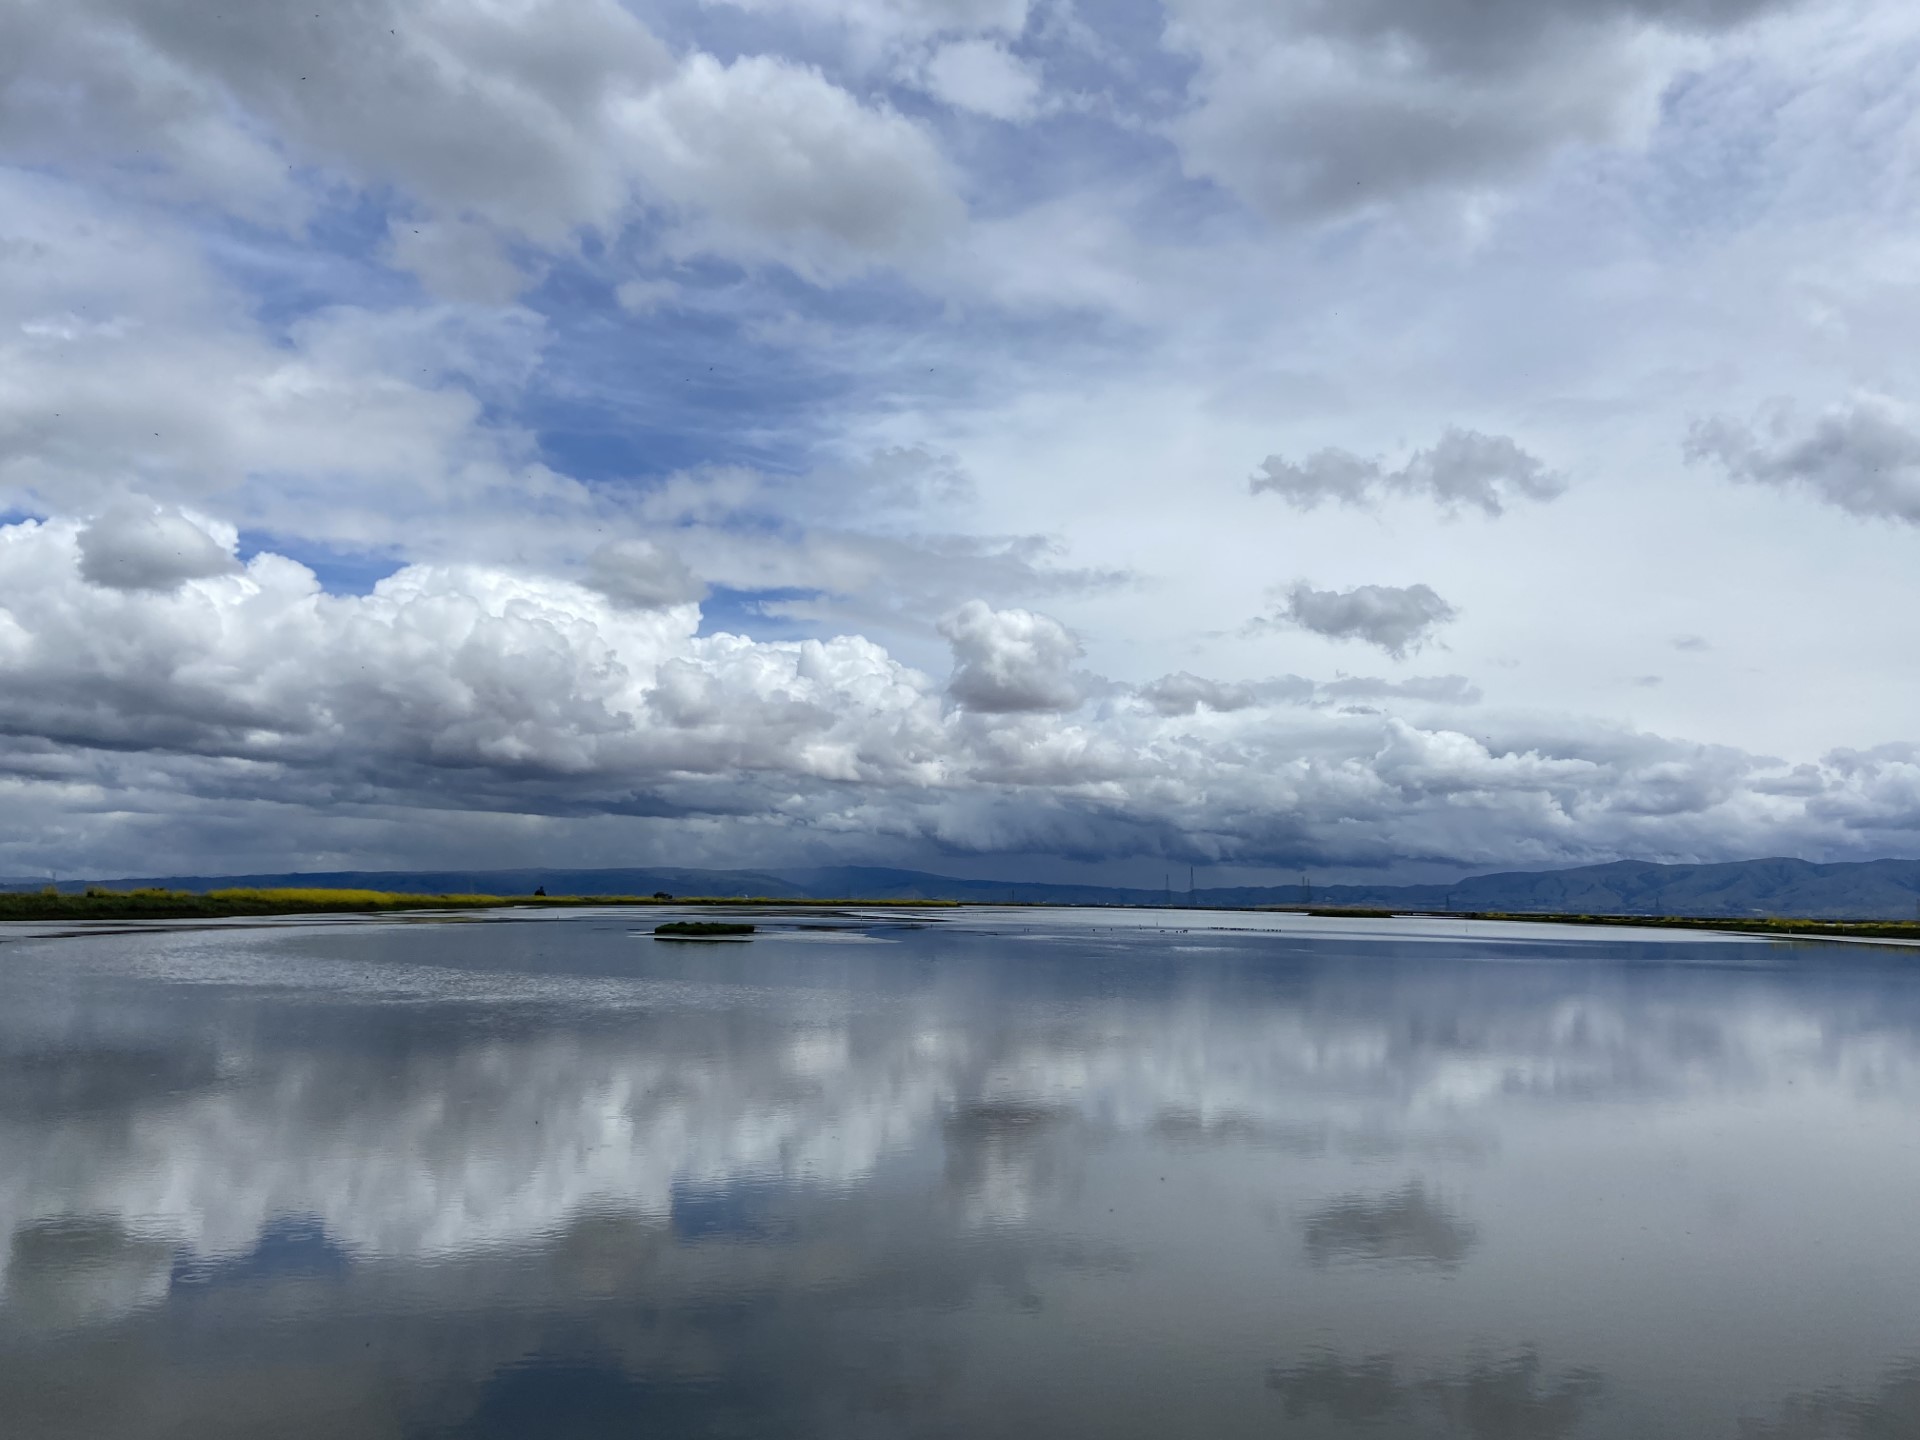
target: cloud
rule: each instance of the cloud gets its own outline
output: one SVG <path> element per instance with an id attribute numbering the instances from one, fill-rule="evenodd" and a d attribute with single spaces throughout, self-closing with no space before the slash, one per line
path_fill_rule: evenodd
<path id="1" fill-rule="evenodd" d="M 537 462 L 523 432 L 506 417 L 505 397 L 523 386 L 548 337 L 543 319 L 524 308 L 433 305 L 385 310 L 347 303 L 309 309 L 278 325 L 265 323 L 245 292 L 219 273 L 193 232 L 160 216 L 92 200 L 73 185 L 0 170 L 0 242 L 10 259 L 0 270 L 0 366 L 18 379 L 0 390 L 0 504 L 39 512 L 104 509 L 129 490 L 198 512 L 213 509 L 243 529 L 297 534 L 314 543 L 383 546 L 406 534 L 417 543 L 459 543 L 498 515 L 497 504 L 510 494 L 524 543 L 526 519 L 584 492 Z"/>
<path id="2" fill-rule="evenodd" d="M 1507 437 L 1449 427 L 1434 446 L 1414 453 L 1403 465 L 1391 469 L 1384 461 L 1329 447 L 1295 463 L 1275 454 L 1266 458 L 1249 482 L 1252 493 L 1275 493 L 1298 510 L 1311 510 L 1330 500 L 1354 508 L 1371 507 L 1389 495 L 1423 495 L 1450 511 L 1470 505 L 1495 518 L 1517 500 L 1551 501 L 1564 492 L 1567 480 Z"/>
<path id="3" fill-rule="evenodd" d="M 1343 677 L 1319 686 L 1320 695 L 1336 700 L 1375 699 L 1406 699 L 1451 705 L 1476 705 L 1483 699 L 1482 691 L 1463 675 L 1409 677 L 1403 680 L 1390 680 L 1374 677 Z"/>
<path id="4" fill-rule="evenodd" d="M 1471 728 L 1390 713 L 1452 701 L 1386 693 L 1360 708 L 1332 688 L 1293 678 L 1236 684 L 1175 676 L 1140 693 L 1082 674 L 1074 634 L 1046 615 L 970 602 L 942 623 L 955 662 L 946 687 L 866 638 L 766 641 L 703 626 L 698 604 L 671 602 L 678 571 L 647 549 L 617 546 L 600 563 L 637 587 L 627 602 L 551 574 L 481 565 L 409 564 L 362 594 L 326 594 L 308 569 L 274 552 L 168 590 L 116 590 L 88 582 L 78 519 L 0 525 L 0 802 L 14 822 L 0 842 L 0 874 L 109 863 L 149 868 L 153 851 L 256 865 L 296 843 L 299 857 L 460 854 L 462 864 L 534 843 L 541 853 L 671 855 L 680 863 L 734 863 L 807 845 L 902 854 L 1050 853 L 1094 860 L 1135 854 L 1276 864 L 1378 865 L 1411 858 L 1520 868 L 1616 857 L 1717 859 L 1770 850 L 1854 856 L 1920 846 L 1920 757 L 1910 745 L 1839 753 L 1800 765 L 1578 720 L 1473 711 Z"/>
<path id="5" fill-rule="evenodd" d="M 822 278 L 840 276 L 869 259 L 903 258 L 931 248 L 958 229 L 965 215 L 939 151 L 918 127 L 895 112 L 866 107 L 812 69 L 769 57 L 744 57 L 724 66 L 709 56 L 694 56 L 671 82 L 621 105 L 621 132 L 642 144 L 647 177 L 667 199 L 704 218 L 678 247 L 767 256 Z"/>
<path id="6" fill-rule="evenodd" d="M 227 13 L 192 4 L 105 0 L 85 6 L 26 0 L 0 28 L 1 138 L 14 155 L 86 169 L 117 185 L 157 185 L 218 202 L 247 217 L 297 222 L 311 207 L 308 172 L 369 192 L 391 186 L 418 212 L 395 237 L 393 260 L 448 291 L 498 302 L 516 288 L 497 243 L 504 236 L 557 253 L 572 250 L 582 230 L 618 234 L 648 206 L 667 206 L 685 224 L 676 244 L 797 266 L 815 277 L 840 276 L 936 242 L 965 216 L 937 150 L 917 127 L 884 107 L 867 107 L 809 67 L 767 55 L 722 62 L 698 50 L 679 58 L 616 0 L 521 0 L 489 7 L 408 5 L 389 0 L 314 10 L 292 0 L 267 0 Z"/>
<path id="7" fill-rule="evenodd" d="M 797 15 L 816 22 L 843 26 L 868 46 L 893 45 L 943 35 L 1019 35 L 1028 23 L 1031 0 L 721 0 L 732 7 L 753 12 Z"/>
<path id="8" fill-rule="evenodd" d="M 990 40 L 974 39 L 949 42 L 936 49 L 927 59 L 920 79 L 927 92 L 948 105 L 1003 121 L 1020 121 L 1034 114 L 1041 90 L 1040 78 L 1032 65 L 1010 53 L 1003 44 Z"/>
<path id="9" fill-rule="evenodd" d="M 24 0 L 0 9 L 0 520 L 44 523 L 7 546 L 70 615 L 9 582 L 0 647 L 0 839 L 24 868 L 40 856 L 189 835 L 202 852 L 245 855 L 286 835 L 406 861 L 403 834 L 479 858 L 485 845 L 645 846 L 658 834 L 717 855 L 1047 844 L 1080 856 L 1156 853 L 1480 857 L 1495 862 L 1913 846 L 1913 773 L 1898 674 L 1852 657 L 1898 648 L 1898 526 L 1864 532 L 1839 591 L 1768 614 L 1768 641 L 1845 705 L 1752 704 L 1760 683 L 1738 659 L 1751 614 L 1713 582 L 1808 553 L 1786 507 L 1760 505 L 1736 555 L 1718 516 L 1657 504 L 1686 414 L 1738 414 L 1746 394 L 1807 393 L 1810 364 L 1896 384 L 1906 235 L 1897 185 L 1913 16 L 1894 3 L 1806 7 L 1764 33 L 1728 29 L 1781 7 L 1182 0 L 1157 8 L 1030 6 L 1018 0 L 795 0 L 637 8 L 617 0 L 242 5 L 197 0 Z M 1496 558 L 1515 593 L 1571 596 L 1564 623 L 1501 615 L 1495 704 L 1339 676 L 1264 679 L 1272 648 L 1220 630 L 1255 608 L 1233 597 L 1274 558 L 1231 487 L 1169 500 L 1169 473 L 1231 476 L 1278 449 L 1259 487 L 1300 508 L 1508 513 L 1546 499 L 1577 473 L 1590 492 L 1527 517 L 1594 550 L 1688 571 L 1704 599 L 1683 616 L 1652 615 L 1659 586 L 1596 598 L 1594 574 L 1564 572 L 1559 546 Z M 79 532 L 130 494 L 202 528 L 246 567 L 137 590 L 88 583 Z M 935 626 L 967 601 L 1046 612 L 1094 657 L 977 691 Z M 1304 218 L 1432 196 L 1486 220 L 1470 247 L 1403 224 L 1275 233 L 1175 161 L 1238 184 L 1270 213 Z M 1020 130 L 953 111 L 919 82 L 1017 62 L 1046 78 Z M 1434 564 L 1392 554 L 1363 576 L 1425 580 L 1476 612 L 1493 571 L 1476 526 Z M 1657 129 L 1638 153 L 1551 165 L 1539 189 L 1488 200 L 1599 118 L 1627 137 L 1664 87 Z M 1728 662 L 1705 719 L 1694 696 L 1624 681 L 1666 669 L 1678 629 L 1712 635 Z M 1558 712 L 1564 664 L 1583 655 L 1605 721 Z"/>
<path id="10" fill-rule="evenodd" d="M 1442 705 L 1476 705 L 1482 700 L 1481 690 L 1461 675 L 1411 677 L 1401 680 L 1346 675 L 1321 683 L 1293 675 L 1256 681 L 1224 682 L 1183 671 L 1169 674 L 1139 688 L 1137 695 L 1157 713 L 1169 717 L 1194 715 L 1204 710 L 1226 715 L 1255 707 L 1330 705 L 1345 705 L 1364 700 L 1404 700 Z"/>
<path id="11" fill-rule="evenodd" d="M 951 645 L 956 665 L 947 689 L 962 709 L 993 715 L 1074 709 L 1081 699 L 1081 682 L 1071 668 L 1083 653 L 1078 640 L 1057 620 L 1022 609 L 996 610 L 974 599 L 943 618 L 938 629 Z"/>
<path id="12" fill-rule="evenodd" d="M 1249 685 L 1221 683 L 1183 671 L 1163 677 L 1140 689 L 1141 697 L 1160 714 L 1170 716 L 1192 715 L 1202 707 L 1222 714 L 1244 709 L 1255 703 L 1255 690 Z M 1302 681 L 1302 688 L 1310 693 L 1311 685 Z"/>
<path id="13" fill-rule="evenodd" d="M 505 255 L 499 234 L 489 227 L 467 221 L 395 216 L 389 223 L 388 254 L 392 264 L 417 276 L 432 293 L 446 299 L 488 305 L 506 305 L 514 300 L 535 279 Z"/>
<path id="14" fill-rule="evenodd" d="M 818 593 L 832 614 L 822 625 L 925 624 L 975 594 L 1014 602 L 1126 583 L 1123 571 L 1069 564 L 1059 541 L 1045 536 L 966 533 L 971 484 L 953 456 L 910 444 L 859 447 L 781 472 L 712 464 L 588 483 L 549 466 L 523 408 L 526 391 L 562 383 L 545 367 L 561 334 L 528 304 L 325 305 L 282 325 L 266 323 L 185 229 L 118 206 L 94 207 L 67 185 L 0 170 L 0 369 L 14 378 L 0 389 L 0 514 L 103 511 L 129 490 L 311 553 L 362 556 L 377 574 L 410 560 L 520 564 L 572 572 L 609 536 L 674 537 L 674 549 L 713 584 Z"/>
<path id="15" fill-rule="evenodd" d="M 646 315 L 669 306 L 684 297 L 681 287 L 668 280 L 629 280 L 618 285 L 615 291 L 616 299 L 623 309 L 632 314 Z"/>
<path id="16" fill-rule="evenodd" d="M 1724 417 L 1697 422 L 1686 440 L 1685 453 L 1689 462 L 1717 464 L 1735 481 L 1802 491 L 1815 499 L 1861 517 L 1920 525 L 1920 423 L 1909 408 L 1882 397 L 1867 396 L 1831 410 L 1810 423 L 1798 422 L 1789 408 L 1777 408 L 1756 428 Z"/>
<path id="17" fill-rule="evenodd" d="M 1397 660 L 1433 642 L 1435 630 L 1457 618 L 1458 611 L 1424 583 L 1406 587 L 1363 585 L 1347 591 L 1316 590 L 1303 581 L 1287 589 L 1283 605 L 1274 616 L 1255 621 L 1256 628 L 1283 625 L 1295 626 L 1336 641 L 1356 640 L 1378 647 Z"/>
<path id="18" fill-rule="evenodd" d="M 623 540 L 604 543 L 587 557 L 587 585 L 618 604 L 638 609 L 662 609 L 702 599 L 707 591 L 676 554 L 648 540 Z"/>
<path id="19" fill-rule="evenodd" d="M 1253 5 L 1241 0 L 1169 0 L 1165 44 L 1198 64 L 1187 111 L 1173 129 L 1188 170 L 1224 184 L 1255 209 L 1277 220 L 1313 220 L 1388 205 L 1425 194 L 1456 196 L 1494 190 L 1539 167 L 1564 146 L 1632 144 L 1652 128 L 1659 94 L 1687 57 L 1689 39 L 1726 32 L 1789 5 L 1790 0 L 1565 0 L 1470 3 L 1466 0 L 1365 0 L 1347 5 L 1295 0 Z"/>
<path id="20" fill-rule="evenodd" d="M 230 528 L 218 539 L 210 530 L 222 528 L 194 520 L 170 507 L 151 504 L 134 497 L 112 507 L 80 528 L 76 540 L 82 576 L 93 585 L 124 591 L 168 591 L 189 580 L 228 574 L 240 569 L 232 551 L 236 538 Z"/>

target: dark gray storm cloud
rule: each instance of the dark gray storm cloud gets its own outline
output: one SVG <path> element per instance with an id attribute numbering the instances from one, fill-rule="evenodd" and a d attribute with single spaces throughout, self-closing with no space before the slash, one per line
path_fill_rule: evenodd
<path id="1" fill-rule="evenodd" d="M 1276 454 L 1265 458 L 1249 482 L 1252 493 L 1274 493 L 1298 510 L 1314 510 L 1327 501 L 1362 509 L 1394 495 L 1421 495 L 1449 510 L 1471 507 L 1496 517 L 1517 500 L 1548 501 L 1565 492 L 1567 480 L 1508 437 L 1449 427 L 1432 447 L 1418 451 L 1399 467 L 1337 448 L 1322 449 L 1297 462 Z"/>
<path id="2" fill-rule="evenodd" d="M 1754 426 L 1723 417 L 1696 423 L 1684 446 L 1689 461 L 1716 465 L 1736 481 L 1799 491 L 1857 516 L 1920 525 L 1920 426 L 1907 411 L 1887 400 L 1867 396 L 1807 422 L 1780 408 Z"/>
<path id="3" fill-rule="evenodd" d="M 1199 60 L 1193 106 L 1177 129 L 1188 168 L 1222 182 L 1257 209 L 1280 219 L 1314 218 L 1351 211 L 1425 192 L 1482 190 L 1510 181 L 1569 144 L 1612 142 L 1647 124 L 1678 38 L 1725 31 L 1790 6 L 1793 0 L 1287 0 L 1262 5 L 1236 0 L 1169 0 L 1168 45 Z"/>
<path id="4" fill-rule="evenodd" d="M 1315 589 L 1304 581 L 1289 587 L 1276 614 L 1255 622 L 1257 627 L 1294 626 L 1337 641 L 1356 641 L 1374 646 L 1399 660 L 1433 642 L 1437 629 L 1457 618 L 1458 611 L 1426 584 L 1403 587 L 1364 585 L 1345 591 Z"/>

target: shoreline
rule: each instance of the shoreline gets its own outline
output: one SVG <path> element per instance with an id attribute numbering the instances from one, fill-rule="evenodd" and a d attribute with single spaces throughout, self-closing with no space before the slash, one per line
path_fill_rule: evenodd
<path id="1" fill-rule="evenodd" d="M 446 911 L 611 908 L 790 908 L 808 910 L 853 907 L 872 909 L 1103 909 L 1201 914 L 1278 914 L 1357 919 L 1408 918 L 1709 931 L 1773 939 L 1840 939 L 1920 943 L 1920 922 L 1747 916 L 1684 916 L 1525 912 L 1410 911 L 1308 906 L 1055 906 L 1047 904 L 853 897 L 826 899 L 737 896 L 596 895 L 512 896 L 469 894 L 434 895 L 352 890 L 94 891 L 80 893 L 0 892 L 0 922 L 150 921 L 403 914 Z"/>

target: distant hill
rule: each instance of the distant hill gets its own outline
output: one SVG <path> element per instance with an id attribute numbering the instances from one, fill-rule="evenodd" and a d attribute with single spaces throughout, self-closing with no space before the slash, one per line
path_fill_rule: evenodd
<path id="1" fill-rule="evenodd" d="M 1626 861 L 1554 871 L 1497 873 L 1467 878 L 1449 885 L 1383 886 L 1332 886 L 1313 890 L 1312 903 L 1416 910 L 1658 915 L 1756 918 L 1768 916 L 1837 919 L 1920 919 L 1920 861 L 1900 860 L 1816 864 L 1788 857 L 1722 863 L 1673 865 Z M 1201 892 L 1214 904 L 1273 903 L 1239 897 L 1275 893 L 1265 888 Z M 1291 896 L 1299 896 L 1300 887 L 1281 887 Z"/>
<path id="2" fill-rule="evenodd" d="M 1303 905 L 1411 910 L 1910 920 L 1920 917 L 1920 861 L 1892 860 L 1827 864 L 1778 858 L 1702 865 L 1667 865 L 1629 861 L 1544 872 L 1508 872 L 1471 877 L 1450 885 L 1233 887 L 1171 892 L 1172 904 L 1226 907 Z M 1022 881 L 969 880 L 910 870 L 851 866 L 765 871 L 652 868 L 308 872 L 219 876 L 175 876 L 62 882 L 62 890 L 78 890 L 91 883 L 117 889 L 150 886 L 192 891 L 232 887 L 355 888 L 437 894 L 529 895 L 542 886 L 550 895 L 652 895 L 776 898 L 931 900 L 1100 905 L 1160 905 L 1170 898 L 1165 890 Z M 35 889 L 45 882 L 18 880 L 0 888 Z"/>

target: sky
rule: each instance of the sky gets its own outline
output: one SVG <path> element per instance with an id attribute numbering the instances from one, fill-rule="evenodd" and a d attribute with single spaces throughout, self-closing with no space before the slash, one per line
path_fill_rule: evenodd
<path id="1" fill-rule="evenodd" d="M 97 875 L 422 866 L 892 864 L 964 874 L 1112 880 L 1413 879 L 1604 861 L 1920 856 L 1920 186 L 1920 10 L 1893 0 L 575 0 L 14 0 L 0 11 L 0 876 Z"/>

